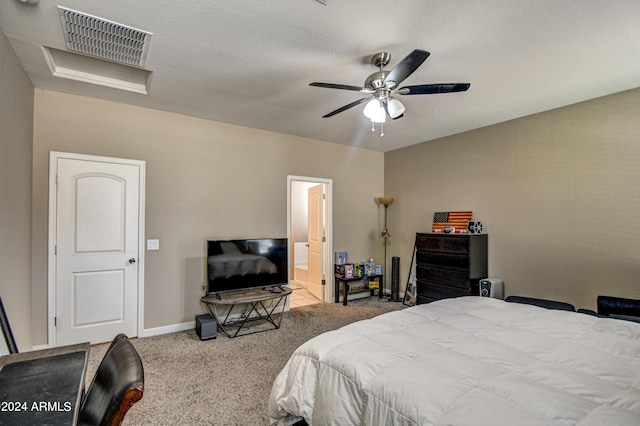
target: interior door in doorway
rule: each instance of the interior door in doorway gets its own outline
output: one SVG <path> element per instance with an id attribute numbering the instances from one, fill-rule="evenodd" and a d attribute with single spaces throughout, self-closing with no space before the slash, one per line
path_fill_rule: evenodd
<path id="1" fill-rule="evenodd" d="M 308 283 L 307 290 L 318 299 L 324 301 L 323 270 L 323 260 L 324 248 L 323 246 L 325 238 L 324 233 L 324 185 L 318 185 L 308 189 Z"/>
<path id="2" fill-rule="evenodd" d="M 140 245 L 141 168 L 139 164 L 119 163 L 117 159 L 98 157 L 94 159 L 57 157 L 51 161 L 56 170 L 54 263 L 55 313 L 55 334 L 53 343 L 57 346 L 89 341 L 93 343 L 109 341 L 120 332 L 131 336 L 137 336 Z"/>

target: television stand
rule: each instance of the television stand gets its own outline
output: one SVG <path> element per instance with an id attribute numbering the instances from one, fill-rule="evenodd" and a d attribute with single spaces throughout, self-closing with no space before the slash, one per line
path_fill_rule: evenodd
<path id="1" fill-rule="evenodd" d="M 219 294 L 207 294 L 200 299 L 205 305 L 211 315 L 216 321 L 218 328 L 229 338 L 277 329 L 279 329 L 283 318 L 286 299 L 292 292 L 291 288 L 280 286 Z M 248 305 L 249 310 L 238 319 L 229 318 L 235 306 L 240 304 Z M 262 321 L 266 326 L 253 331 L 246 326 L 250 322 Z M 273 306 L 267 307 L 263 303 L 270 300 L 277 300 Z M 274 311 L 282 303 L 282 309 L 274 319 Z M 244 328 L 244 332 L 240 333 Z"/>

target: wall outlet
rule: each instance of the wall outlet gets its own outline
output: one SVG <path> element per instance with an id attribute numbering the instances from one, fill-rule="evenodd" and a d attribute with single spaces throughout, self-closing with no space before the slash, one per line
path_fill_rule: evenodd
<path id="1" fill-rule="evenodd" d="M 148 239 L 147 242 L 147 250 L 159 250 L 159 240 L 157 239 Z"/>

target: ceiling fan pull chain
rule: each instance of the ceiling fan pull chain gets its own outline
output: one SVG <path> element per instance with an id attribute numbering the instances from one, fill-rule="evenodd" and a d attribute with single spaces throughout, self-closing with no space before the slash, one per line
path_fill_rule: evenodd
<path id="1" fill-rule="evenodd" d="M 375 132 L 375 124 L 373 121 L 371 122 L 372 126 L 371 131 L 374 132 Z"/>
<path id="2" fill-rule="evenodd" d="M 384 123 L 381 123 L 381 130 L 380 137 L 381 139 L 384 135 Z"/>

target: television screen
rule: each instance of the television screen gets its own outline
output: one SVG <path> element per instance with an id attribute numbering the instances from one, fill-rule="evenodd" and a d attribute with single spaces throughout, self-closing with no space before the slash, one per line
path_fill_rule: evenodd
<path id="1" fill-rule="evenodd" d="M 207 261 L 208 293 L 216 293 L 288 284 L 288 269 L 287 238 L 281 238 L 271 239 L 263 238 L 257 239 L 219 240 L 208 240 L 207 245 Z"/>

